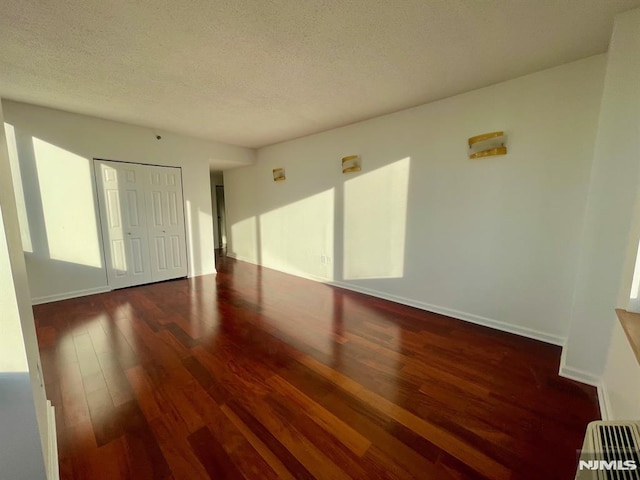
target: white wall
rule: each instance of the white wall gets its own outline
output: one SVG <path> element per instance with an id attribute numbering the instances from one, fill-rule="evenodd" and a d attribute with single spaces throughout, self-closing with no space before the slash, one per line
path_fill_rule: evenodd
<path id="1" fill-rule="evenodd" d="M 609 420 L 640 420 L 640 367 L 633 351 L 620 323 L 616 321 L 613 326 L 605 370 L 602 376 L 601 405 L 603 418 Z"/>
<path id="2" fill-rule="evenodd" d="M 281 270 L 327 281 L 438 312 L 560 344 L 567 337 L 579 243 L 603 81 L 605 58 L 604 54 L 441 101 L 259 150 L 257 165 L 224 172 L 231 255 Z M 507 131 L 509 155 L 478 160 L 467 159 L 467 137 L 496 130 Z M 340 157 L 351 154 L 362 155 L 362 173 L 342 175 Z M 287 181 L 273 183 L 271 169 L 285 166 Z"/>
<path id="3" fill-rule="evenodd" d="M 562 369 L 563 374 L 596 384 L 604 370 L 612 327 L 617 322 L 614 307 L 626 308 L 629 298 L 632 269 L 639 237 L 637 202 L 640 180 L 640 8 L 617 16 L 609 49 L 605 81 L 586 211 L 569 337 L 565 348 Z"/>
<path id="4" fill-rule="evenodd" d="M 22 251 L 16 204 L 14 197 L 11 173 L 4 130 L 0 129 L 0 362 L 0 464 L 3 478 L 45 479 L 45 463 L 52 452 L 48 451 L 48 427 L 46 393 L 40 378 L 40 360 L 24 259 Z M 0 124 L 4 117 L 0 107 Z"/>
<path id="5" fill-rule="evenodd" d="M 249 149 L 211 142 L 36 106 L 3 100 L 10 151 L 22 191 L 17 192 L 27 267 L 32 295 L 35 302 L 47 301 L 101 291 L 108 287 L 97 213 L 92 159 L 96 158 L 162 165 L 178 166 L 182 168 L 188 248 L 189 276 L 214 273 L 214 250 L 209 171 L 210 165 L 245 165 L 254 162 L 254 152 Z M 162 136 L 162 140 L 155 140 L 156 132 Z"/>

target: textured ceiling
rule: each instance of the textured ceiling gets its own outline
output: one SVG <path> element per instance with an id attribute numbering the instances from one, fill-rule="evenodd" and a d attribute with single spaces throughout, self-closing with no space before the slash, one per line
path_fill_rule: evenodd
<path id="1" fill-rule="evenodd" d="M 258 147 L 336 127 L 449 96 L 606 51 L 615 14 L 640 5 L 640 0 L 316 0 L 253 1 L 249 0 L 1 0 L 0 5 L 0 96 L 8 98 L 249 147 Z"/>

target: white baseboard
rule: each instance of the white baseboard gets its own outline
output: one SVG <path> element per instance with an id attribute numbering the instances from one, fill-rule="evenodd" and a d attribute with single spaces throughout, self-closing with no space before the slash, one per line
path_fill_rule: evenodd
<path id="1" fill-rule="evenodd" d="M 32 300 L 32 305 L 36 305 L 53 302 L 74 298 L 109 292 L 113 288 L 107 286 L 89 289 L 73 291 L 39 297 L 34 297 Z M 217 273 L 215 269 L 208 271 L 199 271 L 189 274 L 189 278 L 206 275 L 215 274 Z"/>
<path id="2" fill-rule="evenodd" d="M 605 383 L 601 382 L 597 387 L 599 404 L 602 420 L 614 420 L 610 407 L 610 402 L 608 394 L 608 390 Z"/>
<path id="3" fill-rule="evenodd" d="M 434 313 L 440 314 L 468 322 L 506 332 L 556 345 L 562 346 L 565 342 L 565 338 L 560 336 L 484 317 L 473 314 L 414 300 L 399 296 L 343 282 L 330 280 L 294 271 L 288 271 L 284 269 L 262 264 L 262 266 L 303 278 L 327 284 L 401 304 L 409 306 Z M 243 261 L 254 264 L 258 264 L 255 260 L 237 255 L 233 253 L 228 253 L 227 256 Z"/>
<path id="4" fill-rule="evenodd" d="M 560 362 L 559 375 L 566 378 L 597 387 L 601 386 L 601 376 L 573 367 L 566 365 L 566 347 L 563 347 Z"/>
<path id="5" fill-rule="evenodd" d="M 45 296 L 40 297 L 36 297 L 32 299 L 32 305 L 36 305 L 64 300 L 74 298 L 97 294 L 103 293 L 111 291 L 111 288 L 107 286 L 88 289 L 80 290 Z"/>
<path id="6" fill-rule="evenodd" d="M 611 420 L 612 418 L 610 407 L 610 403 L 606 386 L 603 381 L 601 376 L 576 368 L 568 366 L 566 363 L 566 348 L 563 347 L 560 364 L 559 373 L 560 376 L 565 378 L 596 387 L 600 412 L 602 420 Z"/>
<path id="7" fill-rule="evenodd" d="M 350 290 L 369 295 L 434 313 L 440 314 L 468 322 L 506 332 L 556 345 L 563 345 L 565 341 L 563 337 L 520 326 L 481 316 L 419 301 L 378 291 L 347 283 L 335 281 L 327 281 L 326 283 Z"/>
<path id="8" fill-rule="evenodd" d="M 216 274 L 218 270 L 214 269 L 206 271 L 202 271 L 200 270 L 194 272 L 190 272 L 187 277 L 192 278 L 200 276 Z"/>
<path id="9" fill-rule="evenodd" d="M 47 410 L 48 432 L 48 455 L 47 476 L 47 480 L 59 480 L 59 464 L 58 459 L 57 436 L 57 432 L 55 418 L 55 410 L 51 402 L 47 400 Z"/>
<path id="10" fill-rule="evenodd" d="M 239 255 L 233 252 L 229 252 L 225 255 L 227 256 L 235 259 L 241 261 L 254 264 L 257 265 L 261 265 L 254 259 L 253 259 Z"/>

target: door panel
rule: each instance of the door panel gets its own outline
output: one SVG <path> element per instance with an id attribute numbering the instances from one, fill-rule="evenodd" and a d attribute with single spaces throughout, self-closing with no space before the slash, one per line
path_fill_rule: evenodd
<path id="1" fill-rule="evenodd" d="M 181 175 L 180 168 L 162 167 L 95 160 L 96 174 L 103 234 L 109 286 L 117 288 L 187 276 L 186 243 Z"/>
<path id="2" fill-rule="evenodd" d="M 145 275 L 145 269 L 144 248 L 142 240 L 139 238 L 132 238 L 130 241 L 131 246 L 132 260 L 132 275 L 137 276 L 141 276 Z"/>
<path id="3" fill-rule="evenodd" d="M 125 245 L 122 239 L 111 240 L 111 246 L 112 268 L 114 270 L 113 274 L 117 277 L 121 277 L 126 276 L 126 262 Z"/>
<path id="4" fill-rule="evenodd" d="M 119 191 L 116 189 L 107 189 L 106 194 L 107 203 L 106 205 L 108 213 L 107 215 L 109 228 L 117 228 L 121 227 L 121 213 Z"/>
<path id="5" fill-rule="evenodd" d="M 140 227 L 140 220 L 139 215 L 140 211 L 140 207 L 138 204 L 138 192 L 135 190 L 127 190 L 128 210 L 130 216 L 129 221 L 130 226 L 135 227 Z"/>
<path id="6" fill-rule="evenodd" d="M 166 254 L 165 237 L 156 237 L 155 240 L 156 245 L 155 245 L 158 258 L 158 263 L 157 268 L 159 271 L 163 271 L 167 269 L 166 260 Z"/>
<path id="7" fill-rule="evenodd" d="M 152 202 L 153 220 L 153 224 L 157 227 L 162 227 L 163 223 L 162 192 L 160 191 L 152 191 Z"/>
<path id="8" fill-rule="evenodd" d="M 151 251 L 152 276 L 154 281 L 158 281 L 187 276 L 186 247 L 186 241 L 184 225 L 184 210 L 182 200 L 181 170 L 177 168 L 161 167 L 147 167 L 150 169 L 146 172 L 147 184 L 147 191 L 146 196 L 148 208 L 152 211 L 153 220 L 149 224 L 149 232 Z"/>
<path id="9" fill-rule="evenodd" d="M 109 285 L 113 288 L 126 287 L 152 281 L 146 220 L 147 215 L 144 194 L 144 181 L 137 165 L 103 161 L 95 161 L 100 213 L 103 225 L 102 231 Z"/>
<path id="10" fill-rule="evenodd" d="M 175 191 L 168 192 L 168 197 L 169 221 L 172 226 L 178 226 L 178 202 L 177 195 Z"/>
<path id="11" fill-rule="evenodd" d="M 180 237 L 175 235 L 170 237 L 171 243 L 171 249 L 172 269 L 180 269 L 183 267 L 182 260 L 182 256 L 180 253 Z"/>

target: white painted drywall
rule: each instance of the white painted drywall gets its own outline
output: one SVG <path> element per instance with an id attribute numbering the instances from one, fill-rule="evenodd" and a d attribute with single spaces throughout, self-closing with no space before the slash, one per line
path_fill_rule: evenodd
<path id="1" fill-rule="evenodd" d="M 96 158 L 182 167 L 190 276 L 215 273 L 209 169 L 212 164 L 223 166 L 251 164 L 254 160 L 254 152 L 249 149 L 211 142 L 36 106 L 8 101 L 3 101 L 11 151 L 21 179 L 22 191 L 18 191 L 18 205 L 24 205 L 27 214 L 21 215 L 27 267 L 33 300 L 39 302 L 100 291 L 108 286 L 99 231 L 100 225 L 97 211 L 92 159 Z M 163 137 L 160 141 L 155 138 L 157 132 Z"/>
<path id="2" fill-rule="evenodd" d="M 49 456 L 58 452 L 49 452 L 49 430 L 45 389 L 40 377 L 41 367 L 25 264 L 22 250 L 19 225 L 6 140 L 4 130 L 0 129 L 0 420 L 0 477 L 4 478 L 37 480 L 45 478 L 45 465 L 49 464 Z M 0 106 L 0 124 L 4 118 Z"/>
<path id="3" fill-rule="evenodd" d="M 605 81 L 586 210 L 579 266 L 577 273 L 570 332 L 565 349 L 562 371 L 578 373 L 597 380 L 604 370 L 612 327 L 617 320 L 614 309 L 617 305 L 626 308 L 630 289 L 630 266 L 636 258 L 629 246 L 637 247 L 636 208 L 640 177 L 640 8 L 617 16 L 608 54 Z"/>
<path id="4" fill-rule="evenodd" d="M 610 420 L 640 420 L 640 366 L 625 334 L 620 323 L 616 321 L 613 326 L 605 370 L 602 376 L 602 384 L 601 393 L 604 397 L 604 401 L 601 400 L 601 405 L 605 405 L 606 410 L 603 414 L 603 418 Z"/>
<path id="5" fill-rule="evenodd" d="M 257 165 L 224 172 L 231 255 L 280 270 L 327 281 L 438 312 L 561 344 L 567 335 L 579 243 L 597 123 L 606 58 L 600 55 L 430 104 L 258 150 Z M 476 160 L 467 158 L 467 137 L 496 130 L 506 130 L 509 155 Z M 340 157 L 352 154 L 362 155 L 362 172 L 342 175 Z M 285 167 L 287 180 L 273 183 L 272 168 Z"/>

